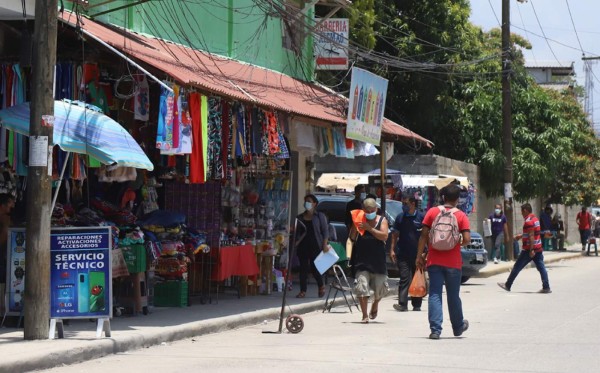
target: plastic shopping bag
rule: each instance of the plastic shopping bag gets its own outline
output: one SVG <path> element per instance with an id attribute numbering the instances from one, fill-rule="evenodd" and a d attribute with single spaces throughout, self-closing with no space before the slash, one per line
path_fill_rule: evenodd
<path id="1" fill-rule="evenodd" d="M 424 272 L 420 269 L 417 269 L 414 275 L 410 285 L 408 293 L 410 297 L 421 298 L 427 295 L 427 290 Z"/>

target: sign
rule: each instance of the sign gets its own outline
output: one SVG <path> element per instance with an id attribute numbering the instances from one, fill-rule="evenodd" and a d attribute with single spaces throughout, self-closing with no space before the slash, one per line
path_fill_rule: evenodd
<path id="1" fill-rule="evenodd" d="M 370 143 L 374 145 L 380 145 L 381 129 L 384 117 L 384 111 L 388 84 L 388 80 L 380 77 L 365 70 L 354 67 L 352 70 L 352 77 L 350 91 L 346 137 L 352 139 Z"/>
<path id="2" fill-rule="evenodd" d="M 7 269 L 6 290 L 8 293 L 8 314 L 17 315 L 22 311 L 25 286 L 24 282 L 25 278 L 25 258 L 26 238 L 24 229 L 19 229 L 11 228 L 8 232 L 8 248 Z"/>
<path id="3" fill-rule="evenodd" d="M 112 243 L 110 227 L 86 227 L 84 228 L 58 228 L 52 229 L 50 238 L 51 264 L 51 279 L 50 286 L 51 296 L 50 318 L 99 318 L 112 316 L 112 304 L 111 249 Z"/>
<path id="4" fill-rule="evenodd" d="M 348 70 L 348 54 L 349 28 L 349 19 L 331 18 L 324 20 L 318 18 L 314 20 L 317 24 L 315 42 L 314 47 L 316 59 L 316 69 L 321 70 Z"/>
<path id="5" fill-rule="evenodd" d="M 29 167 L 46 167 L 48 164 L 48 155 L 49 141 L 48 136 L 30 136 L 29 147 Z"/>
<path id="6" fill-rule="evenodd" d="M 44 127 L 52 127 L 54 126 L 55 118 L 53 115 L 42 115 L 41 126 Z"/>

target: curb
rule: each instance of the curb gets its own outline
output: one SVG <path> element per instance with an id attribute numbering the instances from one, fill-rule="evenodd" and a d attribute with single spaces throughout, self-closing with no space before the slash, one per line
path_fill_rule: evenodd
<path id="1" fill-rule="evenodd" d="M 472 278 L 486 278 L 494 276 L 500 274 L 510 272 L 512 269 L 514 261 L 513 262 L 500 266 L 494 268 L 483 272 L 480 272 L 476 275 Z M 544 258 L 544 263 L 546 264 L 558 262 L 562 260 L 569 260 L 581 258 L 585 256 L 582 251 L 580 254 L 579 252 L 573 253 L 564 253 L 559 256 L 552 256 L 549 258 Z M 531 268 L 535 268 L 535 266 L 531 263 L 524 269 Z"/>
<path id="2" fill-rule="evenodd" d="M 0 366 L 0 373 L 7 372 L 24 372 L 45 369 L 49 369 L 65 365 L 70 365 L 118 353 L 159 345 L 163 343 L 176 341 L 260 324 L 267 320 L 278 320 L 281 312 L 281 307 L 267 309 L 187 323 L 165 328 L 159 331 L 152 331 L 146 330 L 116 338 L 106 338 L 83 341 L 86 345 L 78 347 L 72 347 L 62 350 L 56 350 L 50 353 L 42 351 L 36 353 L 35 345 L 27 345 L 31 352 L 26 361 L 15 359 L 11 360 L 10 356 L 3 356 Z M 290 306 L 294 314 L 306 314 L 311 312 L 323 310 L 325 299 L 296 305 Z M 338 296 L 333 306 L 346 306 L 343 296 Z M 283 314 L 286 318 L 290 313 L 288 307 Z M 286 332 L 284 319 L 283 332 Z M 388 296 L 394 295 L 391 290 Z M 61 342 L 57 339 L 56 344 Z"/>

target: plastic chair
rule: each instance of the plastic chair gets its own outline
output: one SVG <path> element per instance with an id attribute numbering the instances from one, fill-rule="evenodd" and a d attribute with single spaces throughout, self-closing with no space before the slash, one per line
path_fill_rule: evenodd
<path id="1" fill-rule="evenodd" d="M 359 306 L 358 303 L 354 297 L 352 292 L 352 288 L 349 283 L 347 278 L 341 266 L 335 263 L 332 268 L 335 278 L 330 284 L 329 292 L 325 301 L 323 312 L 324 314 L 325 310 L 330 312 L 332 307 L 339 292 L 341 292 L 350 311 L 352 313 L 352 307 L 345 292 L 349 293 L 352 300 L 354 306 L 359 310 Z M 331 294 L 335 290 L 332 301 L 329 300 Z"/>
<path id="2" fill-rule="evenodd" d="M 591 245 L 593 244 L 595 251 L 595 256 L 598 256 L 598 250 L 595 237 L 590 237 L 587 241 L 587 254 L 589 257 L 590 253 Z"/>

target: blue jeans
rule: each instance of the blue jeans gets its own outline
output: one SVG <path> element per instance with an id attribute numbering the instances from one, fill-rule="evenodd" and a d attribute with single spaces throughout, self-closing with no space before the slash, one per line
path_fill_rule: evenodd
<path id="1" fill-rule="evenodd" d="M 507 289 L 510 289 L 514 281 L 522 269 L 533 260 L 536 267 L 541 276 L 542 284 L 544 289 L 548 289 L 550 288 L 548 276 L 544 263 L 543 258 L 543 252 L 537 252 L 532 259 L 529 255 L 529 250 L 522 250 L 519 256 L 516 261 L 514 266 L 506 282 Z"/>
<path id="2" fill-rule="evenodd" d="M 448 307 L 452 328 L 455 333 L 462 331 L 463 325 L 463 320 L 462 303 L 459 295 L 460 291 L 462 273 L 461 269 L 433 265 L 428 267 L 428 271 L 430 283 L 428 303 L 428 315 L 430 327 L 432 333 L 441 334 L 442 330 L 443 315 L 442 292 L 443 285 L 445 284 L 446 288 Z"/>

